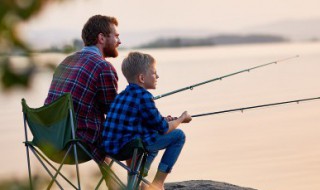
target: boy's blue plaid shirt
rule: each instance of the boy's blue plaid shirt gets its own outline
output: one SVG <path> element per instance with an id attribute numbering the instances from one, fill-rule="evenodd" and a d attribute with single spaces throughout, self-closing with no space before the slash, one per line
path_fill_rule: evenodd
<path id="1" fill-rule="evenodd" d="M 135 84 L 129 84 L 124 91 L 117 95 L 111 106 L 107 116 L 106 122 L 104 124 L 104 129 L 102 133 L 102 147 L 108 155 L 113 155 L 118 154 L 120 149 L 127 143 L 136 138 L 141 138 L 144 143 L 148 145 L 155 141 L 156 136 L 166 133 L 168 129 L 168 123 L 161 115 L 155 105 L 152 94 L 145 89 Z"/>

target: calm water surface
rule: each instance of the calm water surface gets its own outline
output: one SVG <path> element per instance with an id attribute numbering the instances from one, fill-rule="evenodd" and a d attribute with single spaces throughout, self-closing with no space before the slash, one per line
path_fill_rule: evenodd
<path id="1" fill-rule="evenodd" d="M 262 190 L 281 190 L 285 189 L 296 190 L 320 190 L 320 101 L 287 105 L 241 112 L 194 118 L 192 122 L 181 126 L 187 136 L 187 142 L 179 160 L 167 181 L 176 181 L 202 179 L 221 181 L 243 186 L 253 187 Z M 193 48 L 149 50 L 140 50 L 146 53 L 151 53 L 157 60 L 159 77 L 157 90 L 151 91 L 155 95 L 162 94 L 172 90 L 221 76 L 254 66 L 297 55 L 299 58 L 280 63 L 198 87 L 191 91 L 183 92 L 157 100 L 156 102 L 163 115 L 178 115 L 187 109 L 190 114 L 195 114 L 283 101 L 320 96 L 320 43 L 294 43 L 286 44 L 248 45 Z M 20 90 L 0 94 L 0 102 L 2 106 L 0 113 L 2 126 L 0 130 L 0 144 L 2 152 L 0 178 L 19 177 L 27 175 L 25 150 L 23 144 L 23 127 L 20 101 L 22 97 L 26 98 L 30 105 L 36 107 L 41 106 L 45 98 L 51 79 L 51 73 L 45 72 L 35 76 L 32 89 L 27 92 Z M 119 90 L 125 89 L 126 83 L 122 76 L 120 66 L 122 60 L 129 51 L 121 51 L 118 58 L 109 60 L 117 67 L 120 78 Z M 59 63 L 66 55 L 51 54 L 38 56 L 39 62 L 48 61 Z M 96 168 L 89 163 L 86 170 L 97 172 Z M 151 173 L 151 177 L 155 172 L 158 164 L 154 164 Z"/>

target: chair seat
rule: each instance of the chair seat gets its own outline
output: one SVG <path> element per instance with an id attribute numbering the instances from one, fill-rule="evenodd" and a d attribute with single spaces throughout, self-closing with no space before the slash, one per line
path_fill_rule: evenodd
<path id="1" fill-rule="evenodd" d="M 69 146 L 64 149 L 65 150 L 60 151 L 56 151 L 48 149 L 49 148 L 41 147 L 37 146 L 33 141 L 26 141 L 22 143 L 30 146 L 37 147 L 43 152 L 44 152 L 47 158 L 58 164 L 59 164 L 62 162 L 65 155 L 68 150 Z M 84 163 L 89 161 L 93 159 L 86 153 L 84 149 L 78 146 L 77 145 L 77 149 L 78 163 Z M 67 154 L 67 156 L 63 164 L 72 165 L 76 164 L 74 154 L 70 153 L 72 154 Z M 82 147 L 83 146 L 88 150 L 86 146 L 82 143 Z"/>
<path id="2" fill-rule="evenodd" d="M 121 161 L 130 159 L 132 157 L 134 150 L 134 149 L 138 149 L 138 154 L 142 154 L 142 153 L 146 152 L 146 151 L 143 144 L 142 140 L 139 138 L 138 138 L 131 141 L 125 145 L 120 149 L 119 154 L 115 155 L 110 155 L 114 158 Z"/>

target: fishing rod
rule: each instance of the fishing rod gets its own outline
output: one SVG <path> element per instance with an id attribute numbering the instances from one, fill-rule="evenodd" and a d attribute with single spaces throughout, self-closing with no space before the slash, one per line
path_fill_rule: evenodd
<path id="1" fill-rule="evenodd" d="M 224 79 L 225 78 L 229 77 L 242 73 L 246 72 L 250 72 L 252 70 L 256 69 L 270 65 L 275 64 L 299 57 L 299 55 L 295 55 L 297 56 L 294 56 L 279 60 L 263 64 L 249 68 L 229 74 L 219 77 L 202 82 L 189 86 L 179 89 L 166 93 L 156 96 L 152 99 L 156 100 L 161 98 L 164 97 L 180 92 L 187 90 L 193 90 L 193 88 L 199 86 L 212 82 Z"/>
<path id="2" fill-rule="evenodd" d="M 255 109 L 265 107 L 275 106 L 280 105 L 286 104 L 297 103 L 309 101 L 318 100 L 320 99 L 320 97 L 315 97 L 313 98 L 300 99 L 294 100 L 289 101 L 281 102 L 266 104 L 259 105 L 246 107 L 239 108 L 226 110 L 213 112 L 198 114 L 190 116 L 193 117 L 200 117 L 204 116 L 220 114 L 224 113 L 240 111 L 243 112 L 245 110 Z"/>

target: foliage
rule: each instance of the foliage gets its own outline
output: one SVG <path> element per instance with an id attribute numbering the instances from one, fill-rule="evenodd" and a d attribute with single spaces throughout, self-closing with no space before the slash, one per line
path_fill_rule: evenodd
<path id="1" fill-rule="evenodd" d="M 0 180 L 0 189 L 7 190 L 29 190 L 30 188 L 29 182 L 29 178 L 25 178 L 21 179 Z M 46 184 L 49 182 L 49 179 L 39 176 L 34 176 L 33 179 L 33 189 L 44 189 Z"/>
<path id="2" fill-rule="evenodd" d="M 61 0 L 1 0 L 0 13 L 0 78 L 1 86 L 5 91 L 13 87 L 18 86 L 28 87 L 30 84 L 30 80 L 35 71 L 36 66 L 32 58 L 31 50 L 25 42 L 21 38 L 18 31 L 18 27 L 20 23 L 25 22 L 29 20 L 43 9 L 49 3 L 55 1 L 63 1 Z M 27 57 L 27 66 L 21 69 L 17 70 L 13 67 L 11 56 L 16 55 L 23 56 Z"/>

